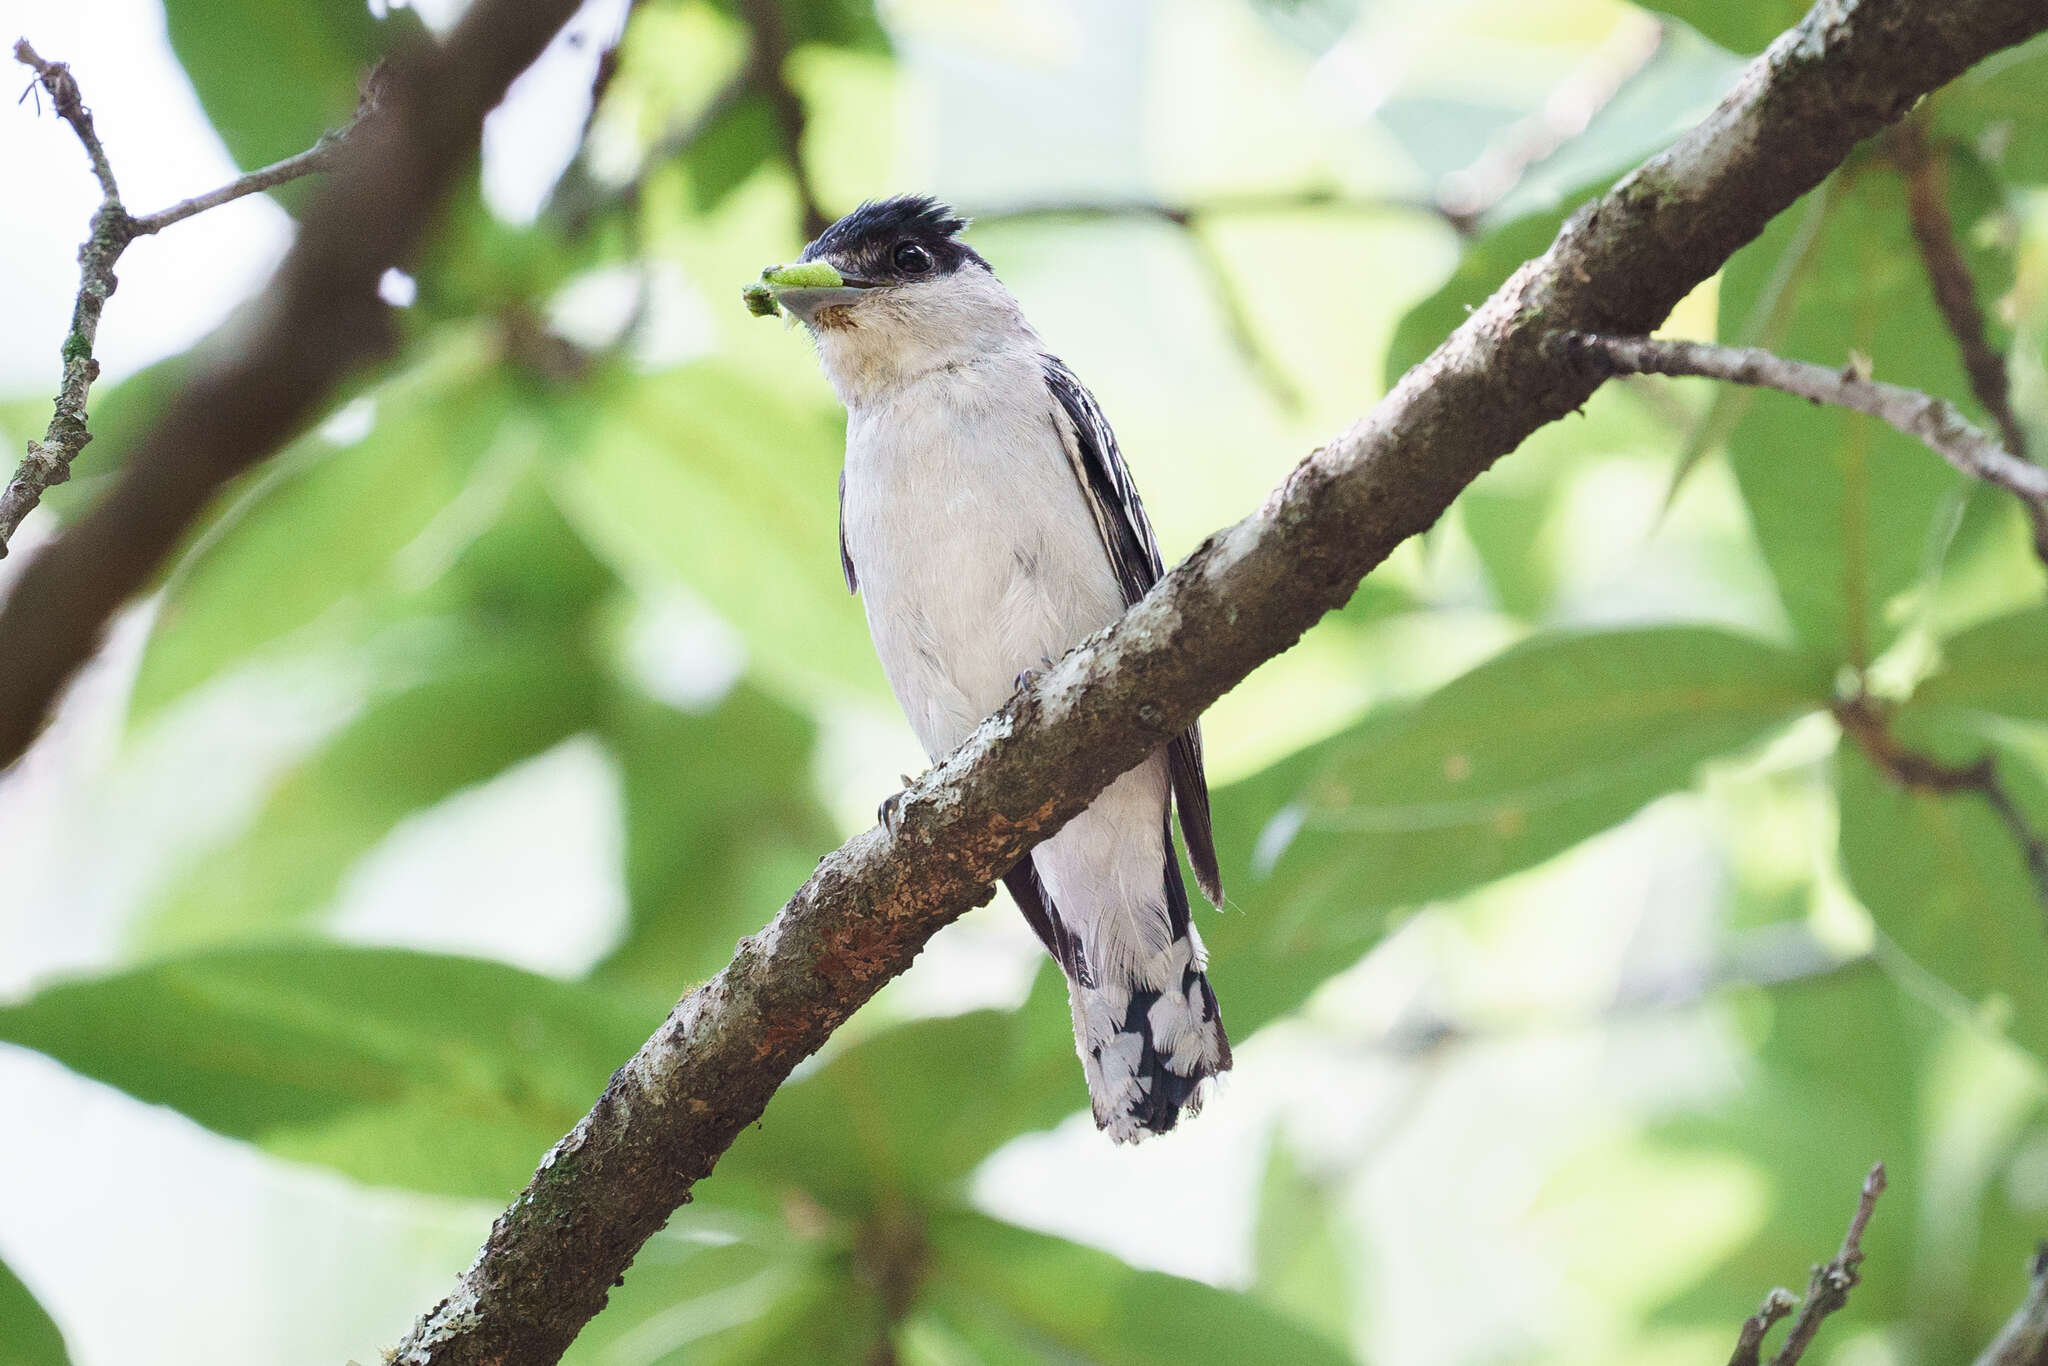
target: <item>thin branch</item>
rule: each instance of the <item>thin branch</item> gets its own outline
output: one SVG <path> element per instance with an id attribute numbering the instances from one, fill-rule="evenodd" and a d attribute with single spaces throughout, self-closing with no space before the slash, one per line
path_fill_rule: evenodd
<path id="1" fill-rule="evenodd" d="M 733 109 L 750 95 L 759 95 L 767 102 L 775 127 L 780 156 L 792 178 L 798 199 L 801 228 L 806 238 L 815 238 L 833 221 L 822 208 L 810 177 L 802 145 L 808 118 L 803 102 L 784 72 L 790 49 L 786 28 L 776 0 L 741 0 L 740 13 L 750 32 L 749 47 L 738 68 L 700 110 L 661 136 L 642 158 L 639 170 L 625 182 L 609 188 L 600 185 L 583 153 L 578 153 L 550 196 L 547 213 L 558 218 L 572 235 L 582 235 L 600 216 L 638 208 L 650 176 L 685 155 Z"/>
<path id="2" fill-rule="evenodd" d="M 84 147 L 102 191 L 102 202 L 91 217 L 89 238 L 79 249 L 80 281 L 69 329 L 62 345 L 63 375 L 44 439 L 28 443 L 25 459 L 0 495 L 0 557 L 23 519 L 37 506 L 45 489 L 69 479 L 71 462 L 91 438 L 87 425 L 87 401 L 100 369 L 93 353 L 105 301 L 118 286 L 113 268 L 127 242 L 127 219 L 112 168 L 68 65 L 44 60 L 24 38 L 13 47 L 16 59 L 34 69 L 58 116 L 71 125 Z"/>
<path id="3" fill-rule="evenodd" d="M 309 149 L 242 176 L 212 191 L 180 201 L 158 212 L 128 220 L 130 237 L 151 235 L 188 218 L 253 194 L 267 191 L 310 174 L 332 170 L 340 150 L 354 126 L 352 122 L 343 128 L 328 131 Z"/>
<path id="4" fill-rule="evenodd" d="M 1882 1162 L 1873 1166 L 1861 1187 L 1858 1203 L 1836 1258 L 1813 1269 L 1806 1295 L 1771 1366 L 1797 1366 L 1825 1319 L 1845 1306 L 1851 1290 L 1860 1283 L 1860 1267 L 1865 1255 L 1860 1243 L 1875 1209 L 1875 1203 L 1886 1187 L 1886 1170 Z"/>
<path id="5" fill-rule="evenodd" d="M 816 239 L 833 221 L 823 210 L 810 179 L 802 145 L 808 118 L 803 101 L 787 78 L 786 65 L 791 49 L 779 0 L 739 0 L 739 12 L 753 35 L 749 61 L 754 87 L 768 102 L 780 142 L 783 159 L 791 175 L 798 198 L 802 230 L 807 239 Z"/>
<path id="6" fill-rule="evenodd" d="M 1185 228 L 1204 218 L 1324 211 L 1369 215 L 1393 213 L 1423 215 L 1439 220 L 1467 237 L 1477 229 L 1474 220 L 1456 215 L 1431 199 L 1395 196 L 1356 195 L 1321 187 L 1292 190 L 1246 192 L 1209 197 L 1194 201 L 1170 201 L 1143 197 L 1031 201 L 973 211 L 971 216 L 977 224 L 1064 219 L 1155 218 Z"/>
<path id="7" fill-rule="evenodd" d="M 828 856 L 765 930 L 741 942 L 731 963 L 684 999 L 542 1164 L 448 1296 L 422 1319 L 392 1357 L 405 1366 L 554 1361 L 597 1311 L 644 1241 L 667 1220 L 798 1064 L 911 960 L 936 930 L 988 896 L 1000 875 L 1242 678 L 1351 596 L 1363 574 L 1438 518 L 1458 492 L 1533 431 L 1582 405 L 1601 380 L 1557 354 L 1555 331 L 1643 333 L 1870 135 L 1985 55 L 2048 29 L 2039 0 L 1826 0 L 1751 67 L 1707 120 L 1571 219 L 1545 256 L 1524 266 L 1359 423 L 1306 458 L 1254 514 L 1211 537 L 1115 624 L 1055 663 L 901 796 L 894 833 L 871 828 Z M 0 718 L 17 701 L 0 670 Z M 16 640 L 0 614 L 0 659 Z"/>
<path id="8" fill-rule="evenodd" d="M 1967 764 L 1951 765 L 1903 746 L 1891 732 L 1889 709 L 1868 694 L 1858 693 L 1834 703 L 1832 710 L 1843 730 L 1884 774 L 1902 787 L 1944 795 L 1971 792 L 1979 794 L 2007 828 L 2022 854 L 2044 914 L 2048 914 L 2048 837 L 2036 829 L 2014 799 L 2001 776 L 1995 755 L 1987 753 Z"/>
<path id="9" fill-rule="evenodd" d="M 2027 459 L 2027 437 L 2011 405 L 2006 356 L 1990 344 L 1973 277 L 1959 244 L 1947 202 L 1947 169 L 1944 154 L 1930 146 L 1919 116 L 1900 123 L 1888 136 L 1889 149 L 1906 182 L 1909 222 L 1938 307 L 1960 351 L 1974 396 L 1996 425 L 2006 449 L 2015 457 Z"/>
<path id="10" fill-rule="evenodd" d="M 444 44 L 421 43 L 386 62 L 371 109 L 346 139 L 259 307 L 236 319 L 202 371 L 166 405 L 105 498 L 46 546 L 22 571 L 0 613 L 0 768 L 12 763 L 32 740 L 66 681 L 94 651 L 113 612 L 149 580 L 219 489 L 314 421 L 343 379 L 393 345 L 391 310 L 378 296 L 378 282 L 387 269 L 408 263 L 449 185 L 476 154 L 483 117 L 576 9 L 576 0 L 474 0 Z M 62 433 L 61 465 L 84 444 L 83 390 Z M 64 348 L 90 375 L 90 339 L 74 333 Z"/>
<path id="11" fill-rule="evenodd" d="M 1774 1288 L 1767 1295 L 1756 1314 L 1745 1320 L 1739 1331 L 1737 1343 L 1729 1361 L 1729 1366 L 1759 1366 L 1763 1342 L 1774 1325 L 1790 1315 L 1798 1304 L 1797 1299 L 1783 1288 Z"/>
<path id="12" fill-rule="evenodd" d="M 17 61 L 32 68 L 37 74 L 38 81 L 50 95 L 55 113 L 72 126 L 87 153 L 105 202 L 119 207 L 121 199 L 111 165 L 96 131 L 90 109 L 83 104 L 82 94 L 66 63 L 48 61 L 40 57 L 25 37 L 15 42 L 13 53 Z"/>
<path id="13" fill-rule="evenodd" d="M 2030 1285 L 2027 1297 L 1993 1340 L 1976 1359 L 1975 1366 L 2048 1366 L 2048 1242 L 2038 1248 L 2029 1268 Z"/>
<path id="14" fill-rule="evenodd" d="M 1747 932 L 1736 938 L 1719 959 L 1620 983 L 1602 1007 L 1590 1012 L 1542 1015 L 1519 1013 L 1476 1017 L 1426 1013 L 1400 1020 L 1359 1043 L 1366 1054 L 1417 1059 L 1492 1040 L 1525 1038 L 1546 1031 L 1604 1028 L 1651 1015 L 1688 1009 L 1729 988 L 1783 988 L 1867 969 L 1876 962 L 1870 953 L 1843 955 L 1825 947 L 1801 926 L 1771 926 Z"/>
<path id="15" fill-rule="evenodd" d="M 594 176 L 584 153 L 579 153 L 550 196 L 545 214 L 560 221 L 571 236 L 582 236 L 602 213 L 623 210 L 629 213 L 640 206 L 648 180 L 656 170 L 686 156 L 753 88 L 755 76 L 749 64 L 743 64 L 698 112 L 663 135 L 644 155 L 638 172 L 621 184 L 605 188 Z"/>
<path id="16" fill-rule="evenodd" d="M 2019 458 L 1961 416 L 1953 404 L 1909 388 L 1873 381 L 1851 368 L 1840 370 L 1784 358 L 1763 350 L 1643 337 L 1569 333 L 1561 336 L 1564 348 L 1608 374 L 1635 373 L 1715 378 L 1742 385 L 1773 389 L 1815 402 L 1843 407 L 1878 419 L 1923 444 L 1963 474 L 2007 490 L 2021 500 L 2035 523 L 2037 554 L 2048 564 L 2048 470 Z"/>
<path id="17" fill-rule="evenodd" d="M 25 38 L 14 47 L 15 59 L 33 68 L 59 116 L 71 124 L 86 149 L 103 196 L 79 253 L 81 280 L 70 327 L 62 347 L 64 370 L 51 422 L 42 441 L 31 441 L 23 462 L 0 496 L 0 558 L 23 519 L 38 505 L 46 489 L 69 480 L 71 463 L 92 438 L 87 426 L 87 403 L 100 369 L 93 354 L 104 304 L 118 286 L 114 268 L 127 246 L 137 237 L 154 234 L 177 222 L 245 196 L 273 188 L 310 173 L 329 169 L 352 126 L 323 135 L 313 148 L 153 214 L 137 217 L 126 213 L 110 163 L 68 64 L 43 60 Z"/>

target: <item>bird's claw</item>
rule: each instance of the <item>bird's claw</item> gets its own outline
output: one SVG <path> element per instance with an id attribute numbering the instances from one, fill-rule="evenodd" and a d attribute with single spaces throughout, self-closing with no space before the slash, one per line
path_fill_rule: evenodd
<path id="1" fill-rule="evenodd" d="M 909 775 L 902 775 L 901 779 L 905 787 L 881 801 L 877 809 L 878 823 L 892 839 L 901 831 L 901 805 L 913 780 Z"/>
<path id="2" fill-rule="evenodd" d="M 1014 680 L 1015 690 L 1021 692 L 1027 690 L 1051 668 L 1054 662 L 1050 657 L 1042 658 L 1040 667 L 1028 667 L 1018 672 Z"/>

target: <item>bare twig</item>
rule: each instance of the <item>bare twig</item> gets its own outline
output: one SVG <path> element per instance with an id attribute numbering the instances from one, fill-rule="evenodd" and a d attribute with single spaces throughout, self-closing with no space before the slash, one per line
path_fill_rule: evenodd
<path id="1" fill-rule="evenodd" d="M 0 767 L 24 751 L 66 680 L 93 652 L 112 613 L 146 582 L 219 489 L 313 421 L 345 376 L 389 349 L 395 335 L 377 284 L 387 269 L 407 263 L 450 183 L 475 154 L 484 115 L 576 9 L 575 0 L 474 0 L 446 41 L 396 53 L 386 65 L 373 107 L 338 150 L 329 176 L 301 221 L 299 236 L 256 309 L 233 322 L 231 339 L 210 350 L 211 361 L 164 409 L 106 496 L 26 565 L 0 612 Z"/>
<path id="2" fill-rule="evenodd" d="M 780 143 L 783 160 L 792 178 L 798 199 L 802 229 L 806 238 L 816 238 L 833 221 L 821 207 L 810 179 L 802 145 L 808 118 L 804 103 L 789 81 L 786 68 L 791 46 L 778 0 L 739 0 L 739 11 L 751 34 L 750 64 L 754 88 L 768 101 Z"/>
<path id="3" fill-rule="evenodd" d="M 1860 692 L 1834 703 L 1832 709 L 1845 734 L 1855 741 L 1876 766 L 1900 786 L 1939 794 L 1978 793 L 2006 827 L 2021 851 L 2043 911 L 2048 914 L 2048 837 L 2036 830 L 2011 795 L 2000 774 L 1996 758 L 1988 753 L 1967 764 L 1951 765 L 1903 746 L 1889 730 L 1890 710 L 1878 700 Z"/>
<path id="4" fill-rule="evenodd" d="M 1763 1342 L 1774 1325 L 1791 1314 L 1799 1301 L 1784 1288 L 1774 1288 L 1767 1295 L 1756 1314 L 1745 1320 L 1739 1331 L 1737 1344 L 1729 1360 L 1729 1366 L 1759 1366 Z"/>
<path id="5" fill-rule="evenodd" d="M 1959 244 L 1947 203 L 1947 170 L 1944 152 L 1930 146 L 1919 116 L 1898 124 L 1888 137 L 1890 151 L 1906 182 L 1909 221 L 1940 312 L 1959 348 L 1974 396 L 1993 420 L 2008 452 L 2023 459 L 2028 457 L 2026 434 L 2011 405 L 2006 357 L 1988 341 L 1985 318 L 1978 301 L 1974 280 Z"/>
<path id="6" fill-rule="evenodd" d="M 1773 389 L 1815 402 L 1843 407 L 1878 419 L 1925 445 L 1963 474 L 2003 488 L 2019 498 L 2035 522 L 2037 553 L 2048 564 L 2048 470 L 2021 459 L 1962 417 L 1954 405 L 1916 390 L 1874 381 L 1850 369 L 1838 370 L 1781 357 L 1763 350 L 1643 337 L 1569 333 L 1561 338 L 1567 350 L 1583 357 L 1607 373 L 1638 373 L 1715 378 L 1738 384 Z"/>
<path id="7" fill-rule="evenodd" d="M 59 116 L 71 124 L 85 148 L 103 196 L 79 253 L 81 280 L 70 327 L 62 347 L 64 371 L 51 422 L 42 441 L 30 441 L 25 459 L 0 496 L 0 558 L 6 554 L 9 540 L 48 487 L 68 481 L 72 462 L 90 439 L 86 407 L 99 367 L 93 353 L 104 303 L 118 286 L 114 268 L 129 243 L 207 210 L 330 167 L 349 129 L 328 132 L 309 150 L 243 176 L 219 188 L 142 217 L 130 216 L 122 203 L 109 160 L 68 64 L 43 60 L 25 38 L 14 47 L 15 59 L 33 68 Z"/>
<path id="8" fill-rule="evenodd" d="M 633 211 L 643 199 L 647 179 L 658 170 L 686 154 L 734 108 L 750 96 L 759 96 L 768 104 L 775 126 L 780 156 L 792 178 L 798 200 L 801 229 L 807 238 L 816 238 L 831 222 L 813 188 L 802 144 L 808 119 L 803 101 L 789 81 L 785 69 L 790 49 L 783 17 L 775 0 L 741 0 L 740 11 L 750 35 L 748 49 L 739 66 L 699 111 L 661 136 L 641 159 L 640 169 L 627 181 L 606 189 L 597 182 L 583 153 L 578 154 L 551 194 L 547 211 L 574 234 L 585 233 L 596 220 L 615 211 Z"/>
<path id="9" fill-rule="evenodd" d="M 1433 200 L 1393 196 L 1352 195 L 1328 187 L 1251 192 L 1206 197 L 1196 201 L 1170 201 L 1144 197 L 1064 200 L 1052 199 L 993 206 L 972 211 L 971 217 L 978 224 L 1061 219 L 1157 218 L 1185 229 L 1201 219 L 1316 211 L 1369 215 L 1393 213 L 1423 215 L 1440 220 L 1466 236 L 1476 230 L 1474 221 L 1454 214 Z"/>
<path id="10" fill-rule="evenodd" d="M 1298 415 L 1306 407 L 1303 394 L 1282 360 L 1262 338 L 1245 297 L 1220 250 L 1203 228 L 1208 221 L 1231 216 L 1304 211 L 1333 211 L 1375 214 L 1386 212 L 1425 213 L 1448 224 L 1463 235 L 1473 230 L 1474 220 L 1457 216 L 1431 200 L 1347 197 L 1325 188 L 1296 191 L 1247 194 L 1183 203 L 1141 198 L 1088 201 L 1043 201 L 970 213 L 976 224 L 1054 220 L 1155 219 L 1182 230 L 1218 310 L 1226 334 L 1253 377 L 1283 411 Z"/>
<path id="11" fill-rule="evenodd" d="M 183 220 L 253 194 L 267 191 L 307 175 L 332 169 L 342 146 L 354 127 L 353 123 L 326 133 L 309 149 L 242 176 L 212 191 L 183 200 L 155 213 L 129 219 L 130 237 L 150 235 Z"/>
<path id="12" fill-rule="evenodd" d="M 2048 29 L 2039 0 L 1827 0 L 1747 70 L 1736 90 L 1701 124 L 1571 219 L 1544 257 L 1526 264 L 1361 421 L 1304 460 L 1254 514 L 1214 535 L 1116 623 L 1057 662 L 902 795 L 894 832 L 870 829 L 828 856 L 765 930 L 743 942 L 730 965 L 679 1003 L 496 1222 L 480 1254 L 394 1353 L 405 1366 L 552 1361 L 602 1305 L 617 1277 L 799 1063 L 909 962 L 937 929 L 987 897 L 999 876 L 1233 685 L 1350 597 L 1364 573 L 1440 516 L 1456 494 L 1531 432 L 1581 405 L 1601 381 L 1556 354 L 1555 331 L 1644 333 L 1773 217 L 1832 171 L 1859 141 L 1905 113 L 1917 98 L 1991 52 Z M 0 616 L 0 658 L 7 657 L 6 619 Z"/>
<path id="13" fill-rule="evenodd" d="M 1807 1291 L 1781 1348 L 1772 1361 L 1772 1366 L 1797 1366 L 1827 1317 L 1845 1307 L 1849 1294 L 1860 1282 L 1860 1266 L 1865 1256 L 1861 1242 L 1878 1200 L 1886 1186 L 1886 1174 L 1882 1161 L 1872 1167 L 1861 1188 L 1858 1203 L 1836 1258 L 1813 1269 Z"/>
<path id="14" fill-rule="evenodd" d="M 1993 1340 L 1976 1359 L 1975 1366 L 2048 1366 L 2048 1242 L 2038 1248 L 2029 1268 L 2029 1290 L 2026 1298 Z"/>
<path id="15" fill-rule="evenodd" d="M 69 329 L 62 346 L 63 372 L 51 420 L 41 441 L 30 440 L 24 460 L 0 496 L 0 557 L 23 518 L 39 503 L 44 490 L 69 478 L 71 462 L 89 440 L 86 404 L 100 368 L 93 354 L 102 311 L 117 284 L 113 268 L 127 242 L 127 218 L 112 169 L 73 75 L 64 63 L 45 61 L 24 38 L 13 47 L 16 59 L 34 69 L 58 116 L 71 125 L 84 147 L 102 191 L 102 201 L 92 216 L 88 239 L 79 249 L 80 281 Z"/>

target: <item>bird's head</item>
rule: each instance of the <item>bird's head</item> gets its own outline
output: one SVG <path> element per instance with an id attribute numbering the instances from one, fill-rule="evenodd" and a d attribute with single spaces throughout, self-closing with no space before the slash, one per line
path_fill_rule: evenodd
<path id="1" fill-rule="evenodd" d="M 804 324 L 817 341 L 824 367 L 842 395 L 905 379 L 1011 343 L 1029 334 L 1013 299 L 994 276 L 987 262 L 959 237 L 968 222 L 929 196 L 901 196 L 862 204 L 807 245 L 795 264 L 771 267 L 744 292 L 750 309 L 763 315 L 784 312 Z"/>

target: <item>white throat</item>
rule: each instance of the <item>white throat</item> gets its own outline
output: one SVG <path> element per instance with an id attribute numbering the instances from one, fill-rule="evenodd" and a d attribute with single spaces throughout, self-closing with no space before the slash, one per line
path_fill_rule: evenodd
<path id="1" fill-rule="evenodd" d="M 849 307 L 829 311 L 810 327 L 824 373 L 849 412 L 872 406 L 899 390 L 937 372 L 973 365 L 992 357 L 1041 352 L 1043 344 L 1023 316 L 1016 300 L 991 272 L 970 262 L 951 274 L 930 281 L 879 288 Z"/>

